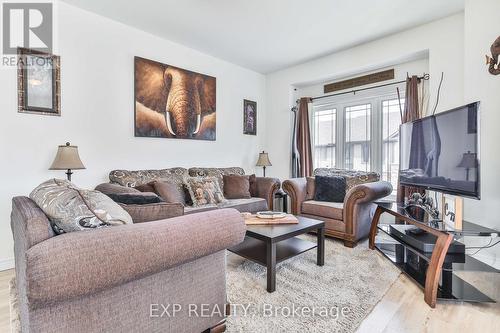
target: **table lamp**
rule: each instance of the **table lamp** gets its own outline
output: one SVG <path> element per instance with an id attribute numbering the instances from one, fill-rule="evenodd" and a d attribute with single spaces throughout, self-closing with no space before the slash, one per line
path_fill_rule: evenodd
<path id="1" fill-rule="evenodd" d="M 79 169 L 85 169 L 85 167 L 80 159 L 77 146 L 73 146 L 67 141 L 66 145 L 62 145 L 58 146 L 58 150 L 55 158 L 49 170 L 67 170 L 66 174 L 68 181 L 71 181 L 72 170 Z"/>
<path id="2" fill-rule="evenodd" d="M 262 166 L 263 168 L 263 175 L 265 178 L 266 174 L 265 173 L 267 165 L 268 166 L 272 166 L 272 165 L 269 159 L 268 154 L 263 151 L 259 154 L 258 162 L 257 160 L 256 166 Z"/>
<path id="3" fill-rule="evenodd" d="M 477 161 L 477 155 L 476 153 L 472 153 L 469 151 L 465 153 L 463 153 L 462 159 L 458 165 L 456 166 L 458 167 L 465 168 L 466 172 L 466 181 L 469 181 L 469 170 L 472 168 L 476 168 L 478 164 Z"/>

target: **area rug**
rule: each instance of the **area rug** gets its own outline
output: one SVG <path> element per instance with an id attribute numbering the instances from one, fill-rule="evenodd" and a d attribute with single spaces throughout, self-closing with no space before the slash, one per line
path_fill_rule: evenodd
<path id="1" fill-rule="evenodd" d="M 400 273 L 394 266 L 377 251 L 370 250 L 366 241 L 353 249 L 345 247 L 337 240 L 325 239 L 325 265 L 321 267 L 316 265 L 316 251 L 312 250 L 277 265 L 276 291 L 272 293 L 266 292 L 266 268 L 232 254 L 228 256 L 227 277 L 228 299 L 231 305 L 231 313 L 227 322 L 229 332 L 354 332 L 360 324 L 396 280 Z M 316 237 L 302 236 L 314 242 Z"/>

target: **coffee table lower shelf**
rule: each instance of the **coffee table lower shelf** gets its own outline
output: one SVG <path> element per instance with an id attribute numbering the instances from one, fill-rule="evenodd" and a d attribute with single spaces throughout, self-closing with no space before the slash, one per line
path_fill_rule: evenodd
<path id="1" fill-rule="evenodd" d="M 241 243 L 229 249 L 229 251 L 264 266 L 267 266 L 266 242 L 250 237 L 245 237 L 245 240 Z M 304 240 L 297 237 L 293 237 L 276 243 L 276 263 L 279 263 L 297 255 L 317 247 L 316 243 Z"/>

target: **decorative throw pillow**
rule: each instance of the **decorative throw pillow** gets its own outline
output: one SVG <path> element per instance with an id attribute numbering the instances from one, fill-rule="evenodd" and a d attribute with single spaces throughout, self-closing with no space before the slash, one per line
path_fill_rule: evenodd
<path id="1" fill-rule="evenodd" d="M 246 199 L 251 198 L 250 191 L 250 185 L 249 176 L 233 175 L 223 175 L 224 193 L 224 197 L 228 199 Z"/>
<path id="2" fill-rule="evenodd" d="M 70 182 L 65 180 L 51 179 L 41 184 L 31 192 L 30 197 L 43 211 L 48 217 L 55 232 L 59 234 L 75 231 L 92 229 L 116 225 L 132 224 L 132 218 L 125 210 L 107 196 L 99 191 L 79 189 Z"/>
<path id="3" fill-rule="evenodd" d="M 170 203 L 180 203 L 185 206 L 185 196 L 180 191 L 177 185 L 169 182 L 156 181 L 153 182 L 154 192 L 158 194 L 165 202 Z"/>
<path id="4" fill-rule="evenodd" d="M 251 197 L 257 197 L 257 185 L 256 176 L 257 175 L 253 174 L 249 176 L 249 189 Z"/>
<path id="5" fill-rule="evenodd" d="M 138 194 L 134 193 L 108 194 L 107 194 L 114 202 L 130 205 L 142 205 L 162 202 L 162 200 L 159 196 L 154 193 L 150 192 L 142 192 Z"/>
<path id="6" fill-rule="evenodd" d="M 339 176 L 315 176 L 315 191 L 314 200 L 318 201 L 337 202 L 343 202 L 346 194 L 346 181 L 345 177 Z"/>
<path id="7" fill-rule="evenodd" d="M 306 177 L 306 183 L 307 181 L 306 188 L 306 196 L 305 200 L 313 200 L 315 195 L 315 177 Z"/>
<path id="8" fill-rule="evenodd" d="M 186 179 L 186 184 L 193 202 L 193 206 L 196 207 L 205 205 L 210 204 L 215 204 L 227 201 L 226 200 L 220 187 L 217 178 L 213 177 L 190 177 Z"/>
<path id="9" fill-rule="evenodd" d="M 139 185 L 134 187 L 136 189 L 140 191 L 141 192 L 151 192 L 156 193 L 154 186 L 155 181 L 153 181 L 148 183 Z"/>

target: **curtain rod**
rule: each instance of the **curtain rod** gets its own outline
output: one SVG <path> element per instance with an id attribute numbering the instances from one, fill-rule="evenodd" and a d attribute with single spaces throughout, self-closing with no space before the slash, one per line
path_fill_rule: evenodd
<path id="1" fill-rule="evenodd" d="M 357 92 L 378 88 L 393 85 L 404 83 L 406 82 L 406 80 L 402 80 L 400 81 L 394 82 L 366 88 L 357 89 L 345 92 L 337 93 L 321 96 L 311 98 L 311 101 L 324 98 L 337 96 L 351 93 L 356 94 L 356 91 Z M 420 81 L 421 80 L 429 80 L 430 76 L 429 74 L 425 73 L 424 74 L 424 75 L 416 78 Z M 298 99 L 297 102 L 299 101 Z"/>

